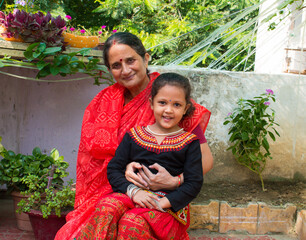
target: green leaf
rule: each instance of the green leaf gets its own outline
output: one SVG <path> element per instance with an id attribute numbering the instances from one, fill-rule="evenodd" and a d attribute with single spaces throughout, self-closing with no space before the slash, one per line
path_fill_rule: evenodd
<path id="1" fill-rule="evenodd" d="M 60 72 L 66 74 L 67 74 L 71 73 L 71 69 L 69 65 L 64 66 L 60 67 Z"/>
<path id="2" fill-rule="evenodd" d="M 4 67 L 4 63 L 0 60 L 0 68 L 3 67 Z"/>
<path id="3" fill-rule="evenodd" d="M 43 69 L 44 67 L 50 64 L 50 63 L 45 62 L 43 61 L 39 61 L 36 65 L 39 70 Z"/>
<path id="4" fill-rule="evenodd" d="M 50 71 L 53 76 L 55 76 L 59 73 L 60 69 L 59 67 L 52 65 L 50 65 Z"/>
<path id="5" fill-rule="evenodd" d="M 262 141 L 262 144 L 266 151 L 269 152 L 269 144 L 265 136 Z"/>
<path id="6" fill-rule="evenodd" d="M 46 48 L 43 53 L 47 55 L 52 55 L 56 53 L 61 51 L 62 50 L 61 47 L 48 47 L 50 48 Z"/>
<path id="7" fill-rule="evenodd" d="M 15 183 L 20 181 L 18 177 L 13 177 L 12 180 L 12 182 L 16 182 Z"/>
<path id="8" fill-rule="evenodd" d="M 276 129 L 274 127 L 273 129 L 278 136 L 280 137 L 280 135 Z"/>
<path id="9" fill-rule="evenodd" d="M 273 133 L 269 131 L 268 132 L 272 140 L 275 141 L 275 137 Z"/>
<path id="10" fill-rule="evenodd" d="M 223 125 L 226 125 L 231 122 L 227 120 L 227 121 L 224 122 Z"/>
<path id="11" fill-rule="evenodd" d="M 33 155 L 36 156 L 40 156 L 42 154 L 40 148 L 39 147 L 35 147 L 32 152 Z"/>
<path id="12" fill-rule="evenodd" d="M 59 151 L 57 149 L 53 148 L 51 151 L 50 157 L 51 156 L 54 160 L 58 160 L 59 158 Z"/>
<path id="13" fill-rule="evenodd" d="M 242 132 L 241 137 L 242 135 L 242 140 L 245 141 L 249 139 L 248 134 L 247 132 Z"/>

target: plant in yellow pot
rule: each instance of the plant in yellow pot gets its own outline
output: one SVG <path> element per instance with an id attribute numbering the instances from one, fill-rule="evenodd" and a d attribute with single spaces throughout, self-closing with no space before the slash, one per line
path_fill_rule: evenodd
<path id="1" fill-rule="evenodd" d="M 63 28 L 66 30 L 61 34 L 64 38 L 64 42 L 71 47 L 80 48 L 94 48 L 98 46 L 99 42 L 99 37 L 94 35 L 83 29 L 77 30 L 75 27 L 71 26 Z M 66 18 L 69 26 L 69 20 L 71 20 L 71 16 L 67 15 L 66 15 L 65 19 Z"/>

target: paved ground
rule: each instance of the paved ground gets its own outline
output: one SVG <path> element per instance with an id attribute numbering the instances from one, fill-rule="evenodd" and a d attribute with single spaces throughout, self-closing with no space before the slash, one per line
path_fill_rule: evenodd
<path id="1" fill-rule="evenodd" d="M 31 232 L 24 231 L 17 229 L 15 217 L 13 211 L 13 200 L 7 197 L 0 196 L 0 240 L 34 240 L 34 234 Z M 190 233 L 190 239 L 193 240 L 297 240 L 297 238 L 288 236 L 280 235 L 259 235 L 233 234 L 231 233 L 229 234 L 211 233 L 206 230 L 191 230 Z"/>

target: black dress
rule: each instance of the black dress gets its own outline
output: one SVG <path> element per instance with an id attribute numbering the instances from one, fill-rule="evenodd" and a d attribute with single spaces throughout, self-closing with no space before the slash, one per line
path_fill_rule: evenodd
<path id="1" fill-rule="evenodd" d="M 107 175 L 114 192 L 126 193 L 128 185 L 132 183 L 126 180 L 125 175 L 126 166 L 131 162 L 138 162 L 148 167 L 153 164 L 157 163 L 164 167 L 172 176 L 176 176 L 184 172 L 184 183 L 179 187 L 172 191 L 164 191 L 171 204 L 172 208 L 175 212 L 187 206 L 197 195 L 200 192 L 203 181 L 203 177 L 200 144 L 195 134 L 184 132 L 174 135 L 165 137 L 161 144 L 158 144 L 155 137 L 147 131 L 145 127 L 136 127 L 127 132 L 117 149 L 115 156 L 109 163 L 107 169 Z M 155 174 L 155 169 L 149 169 Z"/>

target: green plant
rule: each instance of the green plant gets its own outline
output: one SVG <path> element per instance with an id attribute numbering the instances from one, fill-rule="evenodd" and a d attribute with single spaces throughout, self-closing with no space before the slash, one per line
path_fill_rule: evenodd
<path id="1" fill-rule="evenodd" d="M 46 155 L 41 152 L 40 148 L 36 147 L 32 150 L 32 155 L 15 154 L 12 150 L 6 150 L 0 143 L 0 155 L 3 157 L 0 161 L 0 184 L 6 184 L 8 192 L 17 191 L 23 191 L 27 190 L 27 185 L 23 181 L 23 179 L 31 175 L 34 175 L 40 178 L 41 177 L 48 173 L 49 169 L 52 165 L 56 163 L 53 157 Z M 54 175 L 54 182 L 62 185 L 63 181 L 59 175 Z M 1 144 L 1 137 L 0 142 Z"/>
<path id="2" fill-rule="evenodd" d="M 32 209 L 38 210 L 42 212 L 44 218 L 48 218 L 51 213 L 55 213 L 60 218 L 62 211 L 67 211 L 73 209 L 75 197 L 75 192 L 73 188 L 73 179 L 70 180 L 67 185 L 64 185 L 63 178 L 68 176 L 69 173 L 66 170 L 69 165 L 67 162 L 63 161 L 63 156 L 59 156 L 59 150 L 53 149 L 50 155 L 54 161 L 54 163 L 51 168 L 48 168 L 48 170 L 45 174 L 41 176 L 33 175 L 32 174 L 27 176 L 22 179 L 23 183 L 27 186 L 27 190 L 21 193 L 25 195 L 31 195 L 26 200 L 22 200 L 18 203 L 18 207 L 17 212 L 28 212 Z M 57 181 L 57 178 L 61 179 L 61 182 Z"/>
<path id="3" fill-rule="evenodd" d="M 43 42 L 49 46 L 63 46 L 64 43 L 62 35 L 61 35 L 66 24 L 66 21 L 59 16 L 55 18 L 50 15 L 49 11 L 46 15 L 41 12 L 34 13 L 30 13 L 23 10 L 21 11 L 18 9 L 6 15 L 5 13 L 0 11 L 0 24 L 6 29 L 2 34 L 2 36 L 9 38 L 13 37 L 18 38 L 20 37 L 24 42 L 28 43 L 39 42 Z"/>
<path id="4" fill-rule="evenodd" d="M 113 83 L 112 77 L 108 73 L 106 66 L 99 64 L 99 59 L 91 56 L 89 57 L 85 57 L 90 53 L 91 49 L 89 48 L 84 48 L 78 51 L 72 52 L 65 54 L 60 47 L 47 47 L 45 43 L 33 43 L 28 47 L 24 53 L 24 55 L 27 61 L 17 60 L 6 57 L 0 59 L 0 67 L 20 67 L 37 69 L 39 70 L 36 76 L 37 79 L 43 78 L 50 75 L 58 75 L 65 76 L 73 74 L 80 73 L 86 74 L 94 78 L 95 82 L 94 84 L 99 85 L 104 83 L 109 84 Z M 101 82 L 100 80 L 104 80 Z"/>
<path id="5" fill-rule="evenodd" d="M 275 132 L 279 137 L 280 135 L 274 127 L 274 125 L 280 126 L 275 121 L 275 111 L 269 107 L 270 103 L 269 100 L 275 101 L 275 97 L 274 93 L 271 89 L 267 89 L 266 93 L 252 99 L 240 99 L 237 103 L 238 107 L 234 109 L 233 113 L 229 113 L 225 120 L 224 125 L 230 124 L 229 133 L 230 137 L 229 142 L 234 144 L 227 149 L 231 151 L 238 163 L 245 166 L 252 171 L 259 175 L 261 182 L 263 191 L 265 191 L 262 173 L 265 168 L 267 158 L 272 159 L 269 147 L 269 143 L 267 138 L 268 134 L 272 140 L 275 141 Z M 269 130 L 272 128 L 274 133 Z M 269 108 L 271 113 L 267 112 Z"/>

